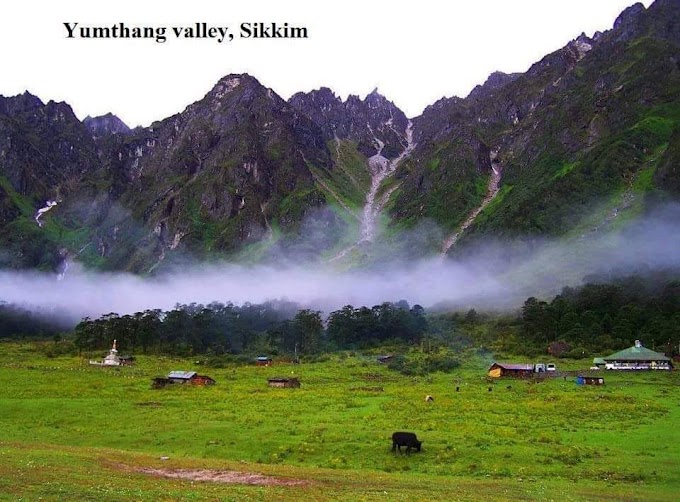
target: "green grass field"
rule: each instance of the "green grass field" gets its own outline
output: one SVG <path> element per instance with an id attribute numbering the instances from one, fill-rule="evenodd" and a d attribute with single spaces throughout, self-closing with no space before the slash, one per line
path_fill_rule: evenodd
<path id="1" fill-rule="evenodd" d="M 489 383 L 485 371 L 488 362 L 472 356 L 454 373 L 417 377 L 405 377 L 376 363 L 373 357 L 359 355 L 335 357 L 325 362 L 298 365 L 203 367 L 190 360 L 140 357 L 136 366 L 118 369 L 91 367 L 78 357 L 45 358 L 38 344 L 0 343 L 0 499 L 7 500 L 349 500 L 677 500 L 680 487 L 680 377 L 676 373 L 604 373 L 605 387 L 577 387 L 573 377 L 548 379 L 539 383 L 504 379 Z M 143 469 L 232 471 L 270 476 L 274 481 L 254 485 L 165 478 Z M 152 391 L 149 381 L 174 369 L 196 370 L 214 377 L 219 384 L 207 388 L 177 386 Z M 413 430 L 423 442 L 423 452 L 406 455 L 392 454 L 390 436 L 394 430 Z M 267 377 L 293 375 L 302 381 L 301 389 L 267 388 Z M 567 364 L 572 369 L 590 365 L 585 361 Z M 434 395 L 434 403 L 423 401 L 426 394 Z"/>

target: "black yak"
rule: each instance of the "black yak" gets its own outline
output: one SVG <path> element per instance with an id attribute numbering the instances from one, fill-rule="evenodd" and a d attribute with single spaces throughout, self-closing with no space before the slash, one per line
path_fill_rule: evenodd
<path id="1" fill-rule="evenodd" d="M 416 434 L 409 432 L 395 432 L 392 436 L 392 451 L 395 451 L 397 448 L 401 453 L 401 446 L 406 446 L 406 454 L 413 448 L 420 452 L 421 450 L 422 441 L 418 441 Z"/>

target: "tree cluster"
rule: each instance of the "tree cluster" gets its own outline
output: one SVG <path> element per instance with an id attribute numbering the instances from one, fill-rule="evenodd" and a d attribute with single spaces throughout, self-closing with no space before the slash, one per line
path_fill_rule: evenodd
<path id="1" fill-rule="evenodd" d="M 287 302 L 268 302 L 261 304 L 245 304 L 240 306 L 215 302 L 208 305 L 197 304 L 177 305 L 172 311 L 149 310 L 121 316 L 113 312 L 94 320 L 86 318 L 75 327 L 75 344 L 82 350 L 106 349 L 114 338 L 125 351 L 148 353 L 165 353 L 178 355 L 239 353 L 256 348 L 265 332 L 274 329 L 294 315 L 298 305 Z"/>
<path id="2" fill-rule="evenodd" d="M 354 308 L 350 305 L 331 313 L 328 319 L 327 333 L 328 339 L 340 348 L 353 348 L 379 345 L 387 341 L 394 341 L 412 343 L 418 343 L 428 328 L 424 310 L 420 305 L 414 305 L 411 309 L 407 302 L 402 300 L 396 303 L 384 303 L 371 308 L 365 307 Z"/>
<path id="3" fill-rule="evenodd" d="M 395 304 L 385 303 L 372 308 L 347 306 L 330 314 L 325 329 L 320 312 L 307 309 L 299 309 L 298 305 L 287 302 L 246 303 L 242 306 L 221 303 L 181 305 L 170 311 L 150 310 L 129 315 L 107 314 L 97 319 L 83 319 L 75 328 L 75 343 L 79 350 L 105 350 L 115 338 L 126 352 L 161 353 L 180 355 L 207 354 L 217 355 L 266 353 L 275 354 L 308 355 L 327 350 L 376 345 L 386 341 L 417 343 L 426 331 L 427 326 L 423 308 L 417 305 L 411 308 L 404 300 Z"/>
<path id="4" fill-rule="evenodd" d="M 522 337 L 525 344 L 547 348 L 554 356 L 575 357 L 616 350 L 631 346 L 636 339 L 641 339 L 646 346 L 664 352 L 671 352 L 673 346 L 678 346 L 680 329 L 680 281 L 660 273 L 649 277 L 633 276 L 615 280 L 609 283 L 588 283 L 576 289 L 566 288 L 550 302 L 541 301 L 534 297 L 527 299 L 522 309 Z"/>
<path id="5" fill-rule="evenodd" d="M 64 324 L 55 319 L 54 312 L 28 310 L 16 305 L 0 302 L 0 339 L 5 338 L 26 339 L 24 338 L 41 339 L 51 338 L 58 335 L 65 330 Z"/>

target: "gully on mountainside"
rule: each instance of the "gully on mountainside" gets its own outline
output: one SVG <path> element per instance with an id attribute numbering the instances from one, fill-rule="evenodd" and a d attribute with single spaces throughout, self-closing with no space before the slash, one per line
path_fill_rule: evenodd
<path id="1" fill-rule="evenodd" d="M 377 201 L 376 196 L 381 185 L 388 177 L 392 176 L 401 162 L 410 155 L 416 145 L 413 141 L 413 126 L 410 120 L 404 134 L 406 144 L 400 155 L 391 161 L 381 154 L 385 144 L 374 135 L 373 139 L 376 145 L 376 154 L 368 159 L 369 172 L 371 176 L 371 185 L 366 197 L 366 201 L 360 221 L 360 237 L 358 242 L 340 251 L 329 261 L 336 261 L 342 258 L 359 245 L 363 243 L 373 242 L 377 233 L 377 221 L 380 214 L 396 187 L 387 190 Z"/>
<path id="2" fill-rule="evenodd" d="M 502 166 L 496 160 L 498 150 L 490 152 L 490 157 L 492 168 L 492 172 L 487 187 L 487 193 L 481 204 L 470 213 L 458 230 L 447 237 L 442 244 L 441 257 L 445 257 L 450 248 L 454 245 L 462 234 L 470 227 L 477 217 L 489 204 L 496 196 L 499 191 L 499 185 L 502 174 Z"/>

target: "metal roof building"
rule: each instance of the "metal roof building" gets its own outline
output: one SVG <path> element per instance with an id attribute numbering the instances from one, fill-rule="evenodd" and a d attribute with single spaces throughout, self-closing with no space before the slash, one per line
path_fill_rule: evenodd
<path id="1" fill-rule="evenodd" d="M 647 348 L 643 347 L 640 341 L 636 340 L 634 346 L 620 351 L 608 356 L 602 358 L 605 362 L 605 369 L 612 370 L 671 370 L 672 366 L 670 358 L 661 353 L 656 352 Z"/>
<path id="2" fill-rule="evenodd" d="M 172 371 L 168 374 L 167 378 L 174 380 L 191 380 L 197 373 L 193 371 Z"/>
<path id="3" fill-rule="evenodd" d="M 533 364 L 500 363 L 493 363 L 488 371 L 488 375 L 495 378 L 503 376 L 531 376 L 534 370 Z"/>

